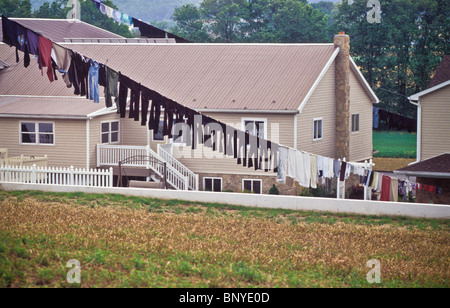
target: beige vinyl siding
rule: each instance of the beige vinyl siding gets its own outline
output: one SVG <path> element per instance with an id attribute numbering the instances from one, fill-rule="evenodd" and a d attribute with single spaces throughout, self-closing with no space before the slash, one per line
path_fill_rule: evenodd
<path id="1" fill-rule="evenodd" d="M 122 118 L 120 123 L 121 127 L 121 131 L 120 135 L 121 137 L 121 145 L 140 146 L 146 146 L 148 143 L 148 126 L 146 125 L 142 126 L 140 120 L 135 122 L 133 118 L 128 118 L 128 112 L 127 114 L 127 118 Z"/>
<path id="2" fill-rule="evenodd" d="M 193 150 L 189 147 L 175 147 L 173 152 L 175 157 L 187 167 L 196 173 L 236 174 L 245 174 L 274 175 L 274 173 L 267 173 L 263 171 L 256 171 L 252 168 L 245 167 L 237 164 L 237 160 L 232 157 L 225 156 L 217 151 L 212 151 L 212 149 L 199 146 L 197 150 Z M 242 119 L 263 119 L 267 120 L 267 134 L 268 140 L 293 147 L 294 125 L 294 116 L 291 114 L 268 114 L 236 113 L 204 113 L 210 117 L 239 129 L 242 129 Z"/>
<path id="3" fill-rule="evenodd" d="M 96 117 L 90 121 L 89 127 L 90 129 L 90 137 L 89 162 L 90 168 L 97 168 L 97 145 L 101 143 L 101 123 L 109 121 L 118 121 L 120 122 L 120 118 L 118 114 L 114 113 L 110 114 Z M 120 123 L 119 129 L 120 130 L 119 135 L 119 142 L 115 145 L 120 145 L 122 140 L 122 126 Z"/>
<path id="4" fill-rule="evenodd" d="M 86 168 L 86 120 L 80 120 L 51 119 L 7 118 L 2 118 L 0 121 L 0 148 L 7 148 L 9 157 L 22 155 L 33 156 L 48 156 L 48 165 L 58 167 L 68 167 L 72 166 L 76 168 Z M 54 123 L 54 145 L 20 145 L 20 122 L 50 122 Z"/>
<path id="5" fill-rule="evenodd" d="M 331 65 L 300 114 L 298 116 L 297 127 L 298 125 L 298 143 L 297 148 L 300 150 L 319 155 L 330 157 L 335 157 L 336 116 L 335 97 L 335 66 Z M 323 130 L 322 139 L 314 141 L 313 139 L 314 129 L 314 123 L 313 119 L 321 118 L 323 121 Z"/>
<path id="6" fill-rule="evenodd" d="M 372 134 L 373 122 L 373 105 L 370 98 L 364 90 L 361 84 L 357 79 L 353 71 L 350 71 L 350 113 L 349 118 L 350 142 L 350 161 L 355 161 L 353 162 L 361 161 L 372 158 L 373 140 Z M 352 114 L 359 114 L 359 132 L 351 132 L 352 118 Z"/>
<path id="7" fill-rule="evenodd" d="M 422 107 L 421 147 L 421 160 L 425 160 L 441 154 L 450 152 L 450 85 L 430 93 L 420 98 L 420 103 Z"/>

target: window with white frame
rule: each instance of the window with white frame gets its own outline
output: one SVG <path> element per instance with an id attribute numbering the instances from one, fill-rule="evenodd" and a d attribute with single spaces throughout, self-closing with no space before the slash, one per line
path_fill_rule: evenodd
<path id="1" fill-rule="evenodd" d="M 223 191 L 222 190 L 222 178 L 212 177 L 204 177 L 203 180 L 203 187 L 204 191 L 219 192 Z"/>
<path id="2" fill-rule="evenodd" d="M 257 194 L 262 194 L 262 180 L 256 179 L 243 179 L 242 182 L 242 190 L 245 192 L 251 192 Z"/>
<path id="3" fill-rule="evenodd" d="M 20 144 L 41 145 L 54 145 L 55 143 L 54 123 L 50 122 L 20 122 Z"/>
<path id="4" fill-rule="evenodd" d="M 359 130 L 359 114 L 353 114 L 352 116 L 352 120 L 351 131 L 354 132 L 358 132 Z"/>
<path id="5" fill-rule="evenodd" d="M 313 122 L 313 140 L 321 140 L 323 137 L 323 119 L 321 118 L 319 119 L 314 119 Z"/>
<path id="6" fill-rule="evenodd" d="M 244 119 L 242 120 L 244 128 L 244 131 L 248 132 L 252 135 L 257 136 L 257 137 L 267 139 L 267 120 L 263 119 Z"/>
<path id="7" fill-rule="evenodd" d="M 119 141 L 119 134 L 120 128 L 119 121 L 111 121 L 107 122 L 102 122 L 101 125 L 101 140 L 102 144 L 118 143 Z"/>

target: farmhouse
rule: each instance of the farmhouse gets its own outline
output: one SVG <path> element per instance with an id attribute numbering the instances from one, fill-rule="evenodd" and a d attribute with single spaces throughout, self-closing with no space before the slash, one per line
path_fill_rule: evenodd
<path id="1" fill-rule="evenodd" d="M 395 173 L 413 177 L 417 177 L 418 186 L 416 190 L 417 197 L 416 201 L 426 203 L 430 202 L 448 204 L 450 203 L 450 168 L 450 125 L 450 55 L 446 55 L 439 66 L 428 88 L 428 89 L 414 95 L 409 98 L 411 103 L 417 106 L 418 113 L 417 150 L 417 161 L 404 168 L 395 171 Z"/>
<path id="2" fill-rule="evenodd" d="M 349 55 L 350 39 L 346 34 L 336 35 L 333 44 L 205 44 L 141 43 L 137 41 L 106 43 L 91 39 L 85 44 L 66 39 L 61 45 L 111 67 L 138 82 L 185 106 L 229 125 L 288 147 L 332 158 L 344 158 L 348 161 L 363 161 L 372 157 L 372 106 L 379 101 Z M 166 162 L 180 173 L 189 178 L 189 190 L 235 191 L 249 190 L 258 193 L 266 193 L 277 182 L 276 173 L 250 169 L 237 164 L 235 160 L 213 152 L 207 148 L 200 148 L 200 154 L 185 146 L 182 139 L 162 137 L 131 119 L 119 117 L 115 107 L 106 108 L 102 97 L 99 104 L 74 95 L 61 79 L 50 83 L 35 66 L 32 59 L 31 67 L 25 69 L 22 62 L 15 64 L 15 49 L 1 43 L 0 58 L 6 64 L 0 72 L 0 105 L 1 129 L 8 133 L 0 135 L 0 145 L 16 156 L 25 153 L 48 155 L 49 164 L 82 167 L 117 168 L 118 160 L 137 153 L 144 153 Z M 144 168 L 127 169 L 127 175 L 150 179 L 149 169 Z M 298 186 L 290 178 L 279 190 L 284 194 L 295 194 Z"/>

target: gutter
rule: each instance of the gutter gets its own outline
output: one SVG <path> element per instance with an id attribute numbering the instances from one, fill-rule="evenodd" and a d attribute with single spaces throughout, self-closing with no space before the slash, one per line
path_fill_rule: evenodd
<path id="1" fill-rule="evenodd" d="M 417 136 L 416 155 L 416 161 L 419 162 L 421 161 L 421 125 L 422 121 L 421 116 L 421 108 L 420 101 L 419 99 L 415 100 L 411 97 L 408 97 L 409 102 L 417 107 Z"/>
<path id="2" fill-rule="evenodd" d="M 24 119 L 22 118 L 33 119 L 59 119 L 78 120 L 84 120 L 88 119 L 88 116 L 72 116 L 52 115 L 38 115 L 18 114 L 0 114 L 0 118 L 19 118 Z"/>
<path id="3" fill-rule="evenodd" d="M 444 172 L 435 172 L 415 171 L 401 171 L 395 170 L 394 173 L 397 174 L 402 174 L 408 176 L 420 177 L 433 178 L 446 178 L 450 179 L 450 173 Z"/>
<path id="4" fill-rule="evenodd" d="M 208 113 L 228 113 L 257 114 L 298 114 L 300 110 L 258 110 L 238 109 L 194 109 L 198 112 Z"/>

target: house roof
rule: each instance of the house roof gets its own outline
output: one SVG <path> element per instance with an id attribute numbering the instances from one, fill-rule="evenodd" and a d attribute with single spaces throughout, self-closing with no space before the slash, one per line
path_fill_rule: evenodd
<path id="1" fill-rule="evenodd" d="M 412 101 L 418 101 L 420 97 L 421 97 L 428 94 L 450 85 L 450 80 L 447 81 L 442 83 L 441 83 L 431 88 L 429 88 L 421 92 L 415 94 L 408 98 Z"/>
<path id="2" fill-rule="evenodd" d="M 10 19 L 36 32 L 40 32 L 45 37 L 55 42 L 65 42 L 66 39 L 70 38 L 74 39 L 75 38 L 124 38 L 121 36 L 95 26 L 89 24 L 79 20 L 71 19 L 51 19 L 29 18 L 10 18 Z M 0 41 L 3 41 L 3 34 L 2 27 L 0 24 Z"/>
<path id="3" fill-rule="evenodd" d="M 104 101 L 102 100 L 97 104 L 91 101 L 81 97 L 48 97 L 0 96 L 0 117 L 24 117 L 24 116 L 32 118 L 59 118 L 82 119 L 103 114 L 108 111 L 105 107 Z"/>
<path id="4" fill-rule="evenodd" d="M 433 78 L 428 87 L 429 88 L 431 88 L 440 84 L 444 82 L 446 82 L 450 80 L 450 55 L 445 55 L 442 61 L 438 67 Z"/>
<path id="5" fill-rule="evenodd" d="M 196 110 L 207 111 L 237 111 L 298 112 L 307 101 L 312 91 L 334 60 L 338 50 L 333 44 L 133 44 L 63 43 L 62 45 L 99 62 L 105 64 L 147 87 L 160 93 L 183 105 Z M 46 77 L 42 75 L 33 59 L 30 68 L 24 68 L 22 62 L 15 64 L 15 50 L 4 44 L 0 44 L 0 57 L 15 65 L 0 71 L 1 95 L 73 96 L 73 89 L 68 89 L 61 79 L 50 84 Z M 371 91 L 358 75 L 363 87 L 370 97 Z M 372 96 L 375 103 L 377 96 Z M 357 71 L 356 66 L 351 69 Z"/>
<path id="6" fill-rule="evenodd" d="M 420 177 L 450 178 L 450 153 L 445 153 L 438 156 L 419 162 L 415 163 L 403 168 L 394 171 L 394 173 L 402 174 Z"/>

